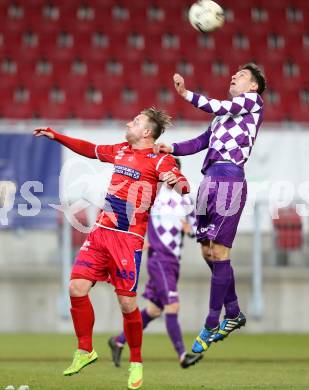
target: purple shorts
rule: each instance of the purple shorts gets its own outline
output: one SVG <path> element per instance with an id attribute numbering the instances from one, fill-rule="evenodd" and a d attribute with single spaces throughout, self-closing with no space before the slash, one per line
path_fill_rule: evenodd
<path id="1" fill-rule="evenodd" d="M 197 241 L 201 242 L 207 239 L 231 248 L 236 234 L 239 222 L 247 197 L 247 183 L 244 177 L 243 169 L 229 163 L 213 164 L 208 170 L 199 188 L 197 200 Z"/>
<path id="2" fill-rule="evenodd" d="M 150 251 L 147 262 L 147 269 L 149 278 L 146 284 L 144 294 L 143 292 L 143 297 L 149 300 L 161 309 L 163 309 L 165 305 L 171 304 L 179 301 L 177 287 L 179 276 L 179 271 L 180 267 L 179 260 L 177 257 L 160 252 Z"/>

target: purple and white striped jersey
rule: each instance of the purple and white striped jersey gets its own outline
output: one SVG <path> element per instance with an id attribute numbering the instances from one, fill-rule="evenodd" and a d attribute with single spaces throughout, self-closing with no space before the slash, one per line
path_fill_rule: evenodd
<path id="1" fill-rule="evenodd" d="M 231 161 L 242 168 L 249 157 L 260 126 L 263 119 L 263 101 L 260 95 L 254 92 L 250 92 L 244 93 L 230 100 L 219 100 L 210 98 L 188 91 L 186 99 L 191 102 L 194 106 L 215 115 L 208 129 L 198 137 L 187 141 L 173 144 L 173 155 L 178 156 L 193 154 L 208 148 L 207 154 L 203 164 L 202 173 L 205 173 L 207 169 L 213 162 L 225 160 Z"/>
<path id="2" fill-rule="evenodd" d="M 152 207 L 148 224 L 148 238 L 150 247 L 155 251 L 172 255 L 179 258 L 183 241 L 183 221 L 187 221 L 191 228 L 190 235 L 195 236 L 196 230 L 196 221 L 193 201 L 189 195 L 181 195 L 175 191 L 163 185 L 160 190 Z"/>

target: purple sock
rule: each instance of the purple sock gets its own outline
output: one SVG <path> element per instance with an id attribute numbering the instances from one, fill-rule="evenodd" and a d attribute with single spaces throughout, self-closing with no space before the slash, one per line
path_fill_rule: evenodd
<path id="1" fill-rule="evenodd" d="M 230 260 L 221 260 L 219 261 L 213 261 L 213 271 L 211 281 L 211 286 L 209 308 L 209 313 L 206 319 L 205 324 L 206 328 L 215 328 L 219 324 L 219 320 L 222 308 L 226 294 L 228 288 L 231 280 L 231 269 Z"/>
<path id="2" fill-rule="evenodd" d="M 239 315 L 240 311 L 238 300 L 235 288 L 235 281 L 233 268 L 231 266 L 231 281 L 227 290 L 227 291 L 224 302 L 225 309 L 227 318 L 235 318 Z"/>
<path id="3" fill-rule="evenodd" d="M 224 304 L 227 318 L 235 318 L 239 315 L 240 311 L 240 306 L 239 308 L 238 300 L 235 288 L 235 281 L 233 268 L 231 265 L 231 281 L 227 290 L 227 292 L 224 300 Z M 206 261 L 212 273 L 213 269 L 213 262 L 211 261 Z"/>
<path id="4" fill-rule="evenodd" d="M 180 357 L 185 351 L 182 334 L 178 320 L 178 314 L 174 313 L 168 313 L 166 314 L 165 315 L 165 320 L 167 331 L 175 349 Z"/>
<path id="5" fill-rule="evenodd" d="M 143 327 L 144 330 L 150 322 L 155 319 L 148 314 L 146 309 L 143 309 L 141 312 Z M 126 343 L 126 339 L 123 331 L 121 334 L 115 337 L 116 342 L 121 343 L 119 344 L 124 344 Z"/>

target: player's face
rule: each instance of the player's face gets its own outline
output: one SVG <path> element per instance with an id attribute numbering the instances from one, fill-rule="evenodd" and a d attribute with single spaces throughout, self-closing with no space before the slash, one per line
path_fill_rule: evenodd
<path id="1" fill-rule="evenodd" d="M 239 71 L 235 74 L 232 77 L 229 91 L 231 96 L 234 97 L 246 92 L 252 91 L 256 91 L 258 86 L 256 82 L 252 79 L 252 74 L 250 70 L 248 69 L 244 69 Z"/>
<path id="2" fill-rule="evenodd" d="M 148 128 L 149 130 L 148 118 L 147 116 L 143 114 L 138 114 L 131 122 L 127 123 L 127 131 L 125 137 L 129 144 L 134 144 L 146 137 L 149 132 Z"/>

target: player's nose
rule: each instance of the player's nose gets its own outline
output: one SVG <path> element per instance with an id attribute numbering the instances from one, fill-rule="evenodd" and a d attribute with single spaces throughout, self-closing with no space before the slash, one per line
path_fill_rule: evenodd
<path id="1" fill-rule="evenodd" d="M 236 75 L 233 75 L 231 78 L 230 84 L 234 84 L 236 81 Z"/>

